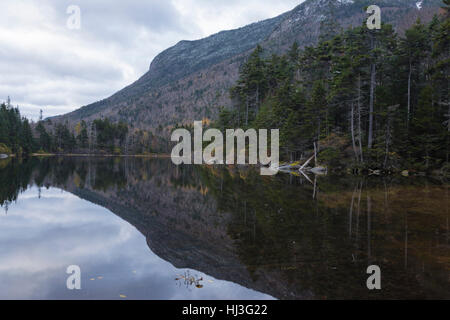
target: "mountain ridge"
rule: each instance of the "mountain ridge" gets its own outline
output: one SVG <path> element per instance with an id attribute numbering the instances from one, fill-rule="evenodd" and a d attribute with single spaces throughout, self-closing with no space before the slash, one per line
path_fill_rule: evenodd
<path id="1" fill-rule="evenodd" d="M 168 133 L 174 125 L 190 123 L 195 120 L 216 118 L 219 106 L 229 106 L 231 101 L 228 91 L 238 78 L 240 67 L 248 55 L 257 45 L 261 45 L 269 53 L 283 54 L 295 41 L 302 47 L 315 44 L 318 40 L 321 21 L 327 16 L 329 0 L 307 0 L 291 10 L 276 17 L 251 24 L 237 29 L 223 31 L 202 39 L 191 41 L 183 40 L 162 52 L 151 62 L 149 70 L 135 82 L 110 97 L 83 107 L 68 114 L 51 118 L 56 121 L 67 121 L 73 126 L 82 120 L 89 122 L 97 118 L 107 117 L 115 121 L 125 121 L 134 127 L 162 133 L 161 129 L 166 128 Z M 400 0 L 334 0 L 336 18 L 343 28 L 360 25 L 367 16 L 364 8 L 371 4 L 377 4 L 382 8 L 383 22 L 393 24 L 395 29 L 400 33 L 414 23 L 419 18 L 427 22 L 436 13 L 440 0 L 424 0 L 419 11 L 416 1 Z"/>

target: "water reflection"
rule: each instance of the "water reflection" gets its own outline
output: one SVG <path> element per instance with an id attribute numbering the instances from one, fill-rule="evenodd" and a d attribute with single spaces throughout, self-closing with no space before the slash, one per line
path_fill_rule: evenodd
<path id="1" fill-rule="evenodd" d="M 80 166 L 73 167 L 68 163 L 52 164 L 52 170 L 48 170 L 47 163 L 34 162 L 21 164 L 34 169 L 28 171 L 28 182 L 21 181 L 21 195 L 9 190 L 1 195 L 3 207 L 9 206 L 9 210 L 0 216 L 0 289 L 0 299 L 210 299 L 272 299 L 268 295 L 251 290 L 234 283 L 218 280 L 202 272 L 177 268 L 168 261 L 163 260 L 149 250 L 144 236 L 131 225 L 102 207 L 84 200 L 73 194 L 57 188 L 64 187 L 70 189 L 82 184 L 78 174 L 87 163 L 79 162 Z M 66 289 L 66 267 L 74 264 L 80 266 L 82 271 L 82 291 L 70 291 Z M 203 287 L 194 289 L 180 286 L 174 281 L 179 274 L 189 274 L 196 279 L 203 279 Z M 118 190 L 122 182 L 117 180 L 109 184 L 95 185 L 101 190 Z M 8 167 L 0 171 L 1 180 L 9 175 L 13 167 Z M 31 186 L 34 181 L 40 181 L 37 186 Z M 99 174 L 90 173 L 98 180 Z"/>
<path id="2" fill-rule="evenodd" d="M 14 295 L 25 297 L 38 278 L 40 285 L 48 286 L 46 297 L 68 297 L 63 272 L 48 272 L 82 256 L 88 272 L 86 281 L 92 290 L 81 290 L 90 297 L 118 297 L 122 294 L 132 298 L 269 298 L 265 294 L 282 299 L 450 298 L 449 194 L 448 183 L 412 178 L 318 178 L 311 184 L 306 178 L 281 175 L 275 177 L 260 177 L 257 171 L 244 168 L 174 167 L 169 160 L 120 158 L 37 158 L 20 163 L 16 160 L 0 161 L 0 202 L 9 216 L 0 218 L 1 237 L 0 272 L 1 288 L 24 288 Z M 381 266 L 383 290 L 376 292 L 366 290 L 366 267 L 373 264 Z M 27 275 L 19 286 L 10 283 L 14 272 Z M 80 243 L 85 242 L 90 252 L 77 252 L 76 248 L 86 247 Z M 33 186 L 18 198 L 17 205 L 11 205 L 21 192 Z M 173 288 L 186 289 L 183 294 L 173 292 Z M 19 270 L 41 265 L 40 270 Z M 58 274 L 60 279 L 47 279 L 51 274 Z M 143 236 L 132 232 L 135 226 Z M 105 279 L 119 278 L 106 284 Z M 51 261 L 52 265 L 46 265 L 41 261 Z M 142 241 L 146 241 L 148 248 L 143 248 Z M 114 219 L 104 207 L 115 214 Z M 133 280 L 138 273 L 143 278 Z M 62 195 L 56 188 L 66 190 Z M 31 193 L 34 198 L 25 200 Z M 51 260 L 47 254 L 53 252 Z"/>

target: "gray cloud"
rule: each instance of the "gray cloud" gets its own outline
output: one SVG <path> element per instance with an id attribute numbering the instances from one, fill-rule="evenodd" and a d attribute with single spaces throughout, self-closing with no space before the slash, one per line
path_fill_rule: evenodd
<path id="1" fill-rule="evenodd" d="M 147 71 L 151 61 L 158 53 L 182 40 L 198 39 L 223 30 L 236 28 L 256 21 L 275 16 L 292 8 L 304 0 L 279 0 L 264 3 L 256 0 L 173 0 L 169 1 L 151 0 L 144 1 L 140 0 L 117 1 L 103 0 L 43 0 L 39 1 L 17 0 L 3 0 L 0 4 L 1 15 L 0 24 L 0 102 L 10 95 L 14 104 L 19 104 L 23 115 L 37 119 L 40 109 L 44 109 L 44 116 L 50 116 L 67 112 L 109 96 L 134 81 Z M 66 22 L 69 16 L 66 12 L 68 5 L 78 5 L 81 10 L 81 30 L 71 30 L 66 27 Z"/>

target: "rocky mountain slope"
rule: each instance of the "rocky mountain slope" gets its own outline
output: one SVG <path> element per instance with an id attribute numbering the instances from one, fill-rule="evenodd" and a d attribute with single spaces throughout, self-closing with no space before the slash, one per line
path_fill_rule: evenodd
<path id="1" fill-rule="evenodd" d="M 68 121 L 73 125 L 82 120 L 90 121 L 102 117 L 108 117 L 115 121 L 123 120 L 137 128 L 157 131 L 160 135 L 162 128 L 171 128 L 174 124 L 188 123 L 207 118 L 212 119 L 217 115 L 218 106 L 230 106 L 229 88 L 237 81 L 240 66 L 251 51 L 260 43 L 267 53 L 283 53 L 296 41 L 303 47 L 317 43 L 321 22 L 332 14 L 343 28 L 361 25 L 367 17 L 364 8 L 372 3 L 382 7 L 382 21 L 393 25 L 399 33 L 409 27 L 419 18 L 424 22 L 428 21 L 438 12 L 441 0 L 331 0 L 335 9 L 330 11 L 329 0 L 307 0 L 291 11 L 274 18 L 255 23 L 239 29 L 222 32 L 197 41 L 182 41 L 158 55 L 151 64 L 149 71 L 134 83 L 108 98 L 81 108 L 71 113 L 51 119 L 57 121 Z"/>

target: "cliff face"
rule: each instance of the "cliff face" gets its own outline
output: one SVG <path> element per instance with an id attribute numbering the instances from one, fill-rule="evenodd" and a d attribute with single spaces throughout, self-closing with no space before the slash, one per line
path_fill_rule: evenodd
<path id="1" fill-rule="evenodd" d="M 303 47 L 317 43 L 321 21 L 332 14 L 343 28 L 361 25 L 367 17 L 364 8 L 369 5 L 376 4 L 382 8 L 382 18 L 384 23 L 392 24 L 400 34 L 419 18 L 424 22 L 428 21 L 438 12 L 441 0 L 425 0 L 421 1 L 401 0 L 331 0 L 334 9 L 330 9 L 329 0 L 307 0 L 292 10 L 277 17 L 252 24 L 236 30 L 225 31 L 197 41 L 182 41 L 158 55 L 151 64 L 149 71 L 134 83 L 108 98 L 84 107 L 66 115 L 54 118 L 55 122 L 68 120 L 72 125 L 82 120 L 88 121 L 104 116 L 116 120 L 123 120 L 138 128 L 147 129 L 154 129 L 160 126 L 168 128 L 178 123 L 188 123 L 205 118 L 213 119 L 217 114 L 219 106 L 230 106 L 229 89 L 237 80 L 240 66 L 251 51 L 260 43 L 268 53 L 283 53 L 296 41 Z"/>

